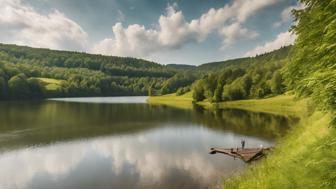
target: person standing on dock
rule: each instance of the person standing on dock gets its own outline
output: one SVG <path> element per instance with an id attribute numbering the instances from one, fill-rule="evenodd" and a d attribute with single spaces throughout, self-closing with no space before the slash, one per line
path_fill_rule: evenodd
<path id="1" fill-rule="evenodd" d="M 245 147 L 245 140 L 241 140 L 242 149 L 246 148 Z"/>

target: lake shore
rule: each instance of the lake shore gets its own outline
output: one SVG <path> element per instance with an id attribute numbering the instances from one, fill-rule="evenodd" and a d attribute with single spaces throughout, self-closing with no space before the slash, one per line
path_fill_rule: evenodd
<path id="1" fill-rule="evenodd" d="M 244 100 L 218 103 L 200 102 L 198 104 L 208 109 L 215 108 L 223 109 L 232 108 L 290 116 L 300 117 L 301 122 L 291 129 L 286 136 L 280 139 L 277 144 L 273 153 L 260 163 L 249 166 L 242 174 L 231 177 L 215 187 L 220 188 L 280 188 L 318 188 L 328 188 L 332 187 L 334 183 L 336 150 L 336 132 L 328 126 L 331 120 L 331 115 L 319 111 L 311 107 L 308 99 L 302 100 L 296 100 L 293 96 L 285 95 L 265 99 L 255 100 Z M 192 98 L 190 93 L 180 97 L 173 94 L 156 97 L 149 97 L 148 103 L 153 104 L 163 104 L 176 107 L 185 108 L 192 108 Z"/>
<path id="2" fill-rule="evenodd" d="M 180 96 L 176 96 L 176 94 L 171 94 L 160 96 L 152 96 L 147 99 L 148 104 L 161 104 L 174 107 L 186 109 L 191 109 L 194 103 L 207 109 L 239 109 L 257 112 L 269 113 L 274 114 L 288 116 L 302 117 L 306 116 L 313 111 L 309 104 L 308 99 L 300 100 L 296 100 L 293 95 L 284 95 L 263 99 L 257 99 L 243 100 L 231 101 L 216 103 L 211 103 L 207 101 L 197 102 L 193 102 L 192 96 L 191 92 L 185 94 Z"/>

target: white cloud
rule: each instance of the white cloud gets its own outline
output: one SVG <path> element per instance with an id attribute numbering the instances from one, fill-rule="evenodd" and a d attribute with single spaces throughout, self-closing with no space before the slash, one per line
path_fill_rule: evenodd
<path id="1" fill-rule="evenodd" d="M 237 6 L 238 8 L 238 13 L 237 17 L 240 22 L 244 21 L 250 16 L 256 12 L 261 9 L 277 3 L 281 1 L 277 0 L 243 0 L 236 0 L 234 5 L 232 6 Z"/>
<path id="2" fill-rule="evenodd" d="M 250 57 L 273 51 L 274 50 L 279 49 L 279 48 L 293 44 L 296 38 L 296 35 L 289 32 L 283 32 L 278 35 L 274 41 L 268 42 L 263 45 L 259 46 L 252 50 L 247 52 L 245 55 Z"/>
<path id="3" fill-rule="evenodd" d="M 67 17 L 62 13 L 56 10 L 46 15 L 39 14 L 30 6 L 25 4 L 20 0 L 0 0 L 0 33 L 1 31 L 0 41 L 6 43 L 12 43 L 37 47 L 42 47 L 56 49 L 79 50 L 84 50 L 87 44 L 87 33 L 75 22 Z"/>
<path id="4" fill-rule="evenodd" d="M 281 14 L 281 20 L 277 22 L 276 22 L 272 25 L 275 27 L 279 27 L 284 24 L 290 22 L 292 18 L 292 13 L 291 13 L 293 9 L 297 10 L 304 9 L 305 7 L 305 5 L 300 3 L 299 4 L 292 6 L 290 6 L 284 9 Z"/>
<path id="5" fill-rule="evenodd" d="M 235 0 L 233 3 L 225 5 L 224 7 L 217 9 L 212 8 L 207 12 L 203 14 L 200 18 L 189 21 L 191 22 L 186 21 L 182 12 L 176 10 L 176 4 L 172 6 L 168 6 L 166 15 L 161 15 L 158 22 L 158 27 L 154 29 L 147 29 L 142 25 L 135 24 L 127 27 L 126 28 L 120 23 L 115 24 L 112 28 L 114 36 L 113 38 L 107 38 L 94 45 L 92 52 L 112 55 L 146 57 L 158 51 L 169 50 L 180 48 L 187 44 L 201 42 L 205 40 L 210 33 L 216 33 L 223 37 L 223 47 L 231 45 L 241 38 L 249 39 L 254 38 L 258 35 L 256 32 L 250 31 L 240 25 L 246 21 L 246 19 L 259 10 L 279 2 L 278 0 L 270 0 L 266 1 L 254 0 Z"/>
<path id="6" fill-rule="evenodd" d="M 230 46 L 235 43 L 236 40 L 241 39 L 253 39 L 260 35 L 256 32 L 247 30 L 246 28 L 242 28 L 240 24 L 239 23 L 235 23 L 229 26 L 225 27 L 224 27 L 220 30 L 220 34 L 222 35 L 224 39 L 223 44 L 223 48 Z"/>

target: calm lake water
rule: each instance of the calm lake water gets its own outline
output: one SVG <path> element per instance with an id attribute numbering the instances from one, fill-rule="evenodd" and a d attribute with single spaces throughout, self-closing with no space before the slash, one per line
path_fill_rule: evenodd
<path id="1" fill-rule="evenodd" d="M 271 146 L 276 138 L 284 134 L 290 125 L 294 124 L 296 120 L 274 115 L 235 110 L 208 111 L 196 106 L 193 110 L 184 110 L 172 108 L 165 106 L 153 106 L 145 103 L 146 97 L 111 97 L 107 98 L 88 98 L 54 99 L 44 101 L 26 102 L 0 102 L 0 189 L 7 189 L 105 189 L 118 188 L 122 189 L 135 188 L 193 188 L 206 188 L 217 183 L 236 172 L 242 170 L 246 165 L 240 160 L 222 155 L 208 155 L 210 147 L 234 147 L 240 144 L 240 139 L 245 139 L 248 147 Z"/>

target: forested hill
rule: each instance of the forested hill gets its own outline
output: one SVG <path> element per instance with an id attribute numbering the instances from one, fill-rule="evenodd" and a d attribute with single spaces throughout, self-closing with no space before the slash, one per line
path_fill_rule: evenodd
<path id="1" fill-rule="evenodd" d="M 217 71 L 219 70 L 233 68 L 231 69 L 242 68 L 246 68 L 254 66 L 256 66 L 257 63 L 261 66 L 268 63 L 269 62 L 286 59 L 288 56 L 289 52 L 292 47 L 290 46 L 286 46 L 288 47 L 283 47 L 277 50 L 273 51 L 269 53 L 262 54 L 255 57 L 249 57 L 234 59 L 224 61 L 207 63 L 201 65 L 197 67 L 198 70 L 203 71 Z"/>
<path id="2" fill-rule="evenodd" d="M 170 77 L 175 74 L 165 66 L 152 62 L 146 60 L 127 57 L 121 57 L 97 55 L 76 52 L 62 51 L 51 50 L 47 49 L 35 48 L 13 45 L 0 44 L 1 60 L 9 61 L 13 63 L 20 62 L 26 62 L 34 65 L 50 67 L 79 68 L 86 68 L 92 70 L 98 70 L 111 75 L 116 76 L 121 76 L 140 77 L 144 76 L 157 77 Z"/>
<path id="3" fill-rule="evenodd" d="M 164 65 L 140 59 L 133 58 L 96 55 L 76 52 L 60 51 L 11 45 L 0 44 L 0 100 L 17 99 L 25 99 L 55 97 L 105 96 L 148 95 L 159 95 L 177 92 L 180 94 L 190 91 L 193 83 L 197 80 L 203 78 L 213 80 L 213 76 L 209 77 L 209 73 L 232 70 L 234 77 L 241 77 L 252 70 L 256 77 L 266 77 L 268 81 L 277 70 L 282 67 L 291 47 L 285 47 L 273 52 L 251 58 L 245 58 L 205 64 L 197 67 L 188 65 Z M 263 91 L 257 90 L 257 95 L 261 97 L 269 94 L 271 89 L 268 84 L 260 83 L 265 86 Z M 210 92 L 205 85 L 200 92 L 204 93 L 202 98 L 207 98 L 214 94 L 214 91 Z"/>
<path id="4" fill-rule="evenodd" d="M 233 100 L 249 98 L 260 98 L 271 95 L 283 93 L 284 89 L 282 75 L 279 70 L 285 65 L 290 51 L 292 47 L 288 46 L 277 50 L 254 57 L 250 57 L 230 60 L 220 62 L 208 63 L 195 67 L 196 66 L 178 65 L 166 65 L 170 67 L 180 71 L 180 72 L 164 82 L 164 84 L 160 91 L 152 91 L 152 94 L 166 94 L 176 92 L 179 96 L 193 89 L 194 95 L 194 100 L 198 101 L 206 99 L 213 101 Z"/>
<path id="5" fill-rule="evenodd" d="M 185 71 L 189 70 L 193 70 L 197 68 L 198 67 L 194 65 L 180 64 L 167 64 L 167 67 L 172 68 L 177 70 L 181 70 Z"/>
<path id="6" fill-rule="evenodd" d="M 95 55 L 83 53 L 51 50 L 26 47 L 11 45 L 0 44 L 0 100 L 13 99 L 24 99 L 53 97 L 76 96 L 102 96 L 125 95 L 147 95 L 149 88 L 160 89 L 165 81 L 176 74 L 176 70 L 156 63 L 140 59 Z"/>
<path id="7" fill-rule="evenodd" d="M 219 62 L 209 63 L 198 66 L 196 70 L 202 78 L 193 83 L 189 88 L 193 90 L 193 97 L 195 101 L 201 101 L 205 99 L 216 102 L 232 100 L 236 100 L 254 98 L 262 98 L 283 93 L 285 89 L 284 79 L 281 70 L 287 62 L 292 47 L 288 46 L 279 49 L 272 52 L 256 56 L 256 57 L 243 58 Z M 186 90 L 179 89 L 178 94 L 183 94 Z"/>

